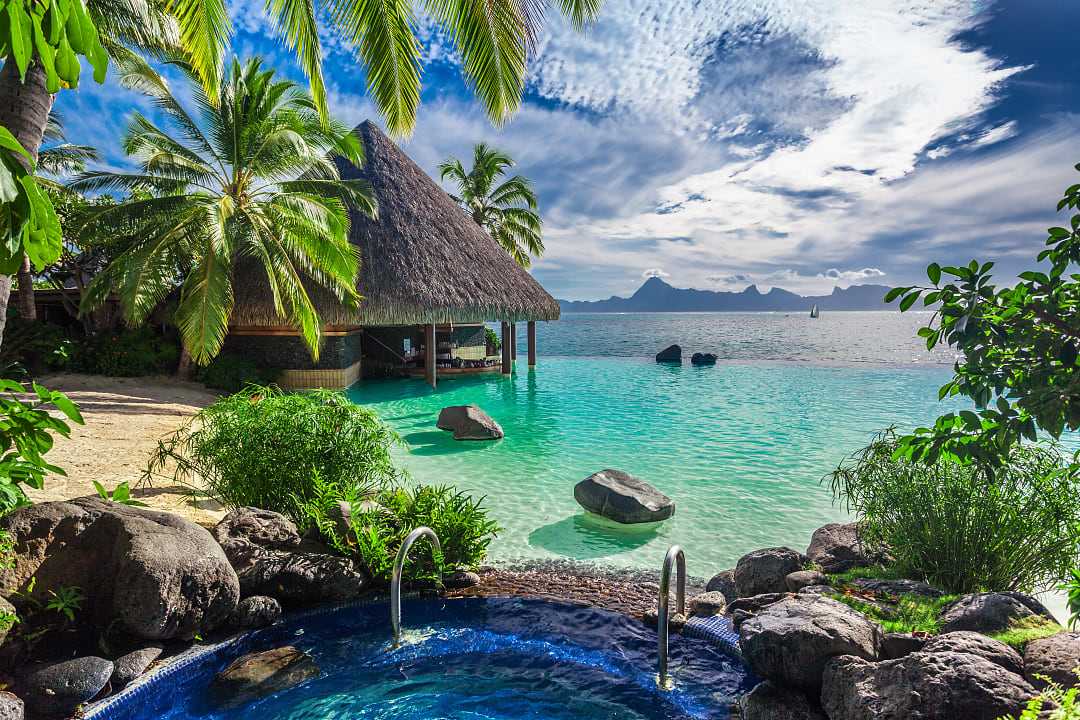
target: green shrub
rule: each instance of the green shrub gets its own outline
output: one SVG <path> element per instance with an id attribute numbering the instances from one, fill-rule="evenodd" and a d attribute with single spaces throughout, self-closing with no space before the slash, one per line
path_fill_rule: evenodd
<path id="1" fill-rule="evenodd" d="M 249 385 L 268 385 L 274 383 L 281 373 L 275 369 L 263 368 L 245 357 L 233 354 L 223 353 L 214 358 L 207 366 L 198 368 L 193 378 L 210 388 L 232 393 L 238 392 Z"/>
<path id="2" fill-rule="evenodd" d="M 3 335 L 3 343 L 0 347 L 0 365 L 6 366 L 15 364 L 30 366 L 40 363 L 52 371 L 66 368 L 69 364 L 76 345 L 67 329 L 58 325 L 41 321 L 27 321 L 15 315 L 7 320 Z"/>
<path id="3" fill-rule="evenodd" d="M 1068 609 L 1070 613 L 1068 622 L 1070 628 L 1076 628 L 1080 627 L 1080 569 L 1074 568 L 1070 571 L 1070 575 L 1066 582 L 1060 589 L 1066 592 Z"/>
<path id="4" fill-rule="evenodd" d="M 71 361 L 71 368 L 78 372 L 119 377 L 132 377 L 174 372 L 179 359 L 179 344 L 175 339 L 159 335 L 149 328 L 139 328 L 93 336 L 78 344 Z"/>
<path id="5" fill-rule="evenodd" d="M 987 633 L 990 637 L 1011 646 L 1022 653 L 1026 644 L 1030 641 L 1052 636 L 1063 632 L 1064 628 L 1054 621 L 1039 615 L 1028 616 L 1028 617 L 1012 621 L 1007 629 L 996 633 Z"/>
<path id="6" fill-rule="evenodd" d="M 929 598 L 912 594 L 902 595 L 896 598 L 896 602 L 888 604 L 870 602 L 864 598 L 843 593 L 835 593 L 831 597 L 857 610 L 880 624 L 885 632 L 894 633 L 923 632 L 936 635 L 940 629 L 940 614 L 945 605 L 956 600 L 958 596 L 948 595 L 937 598 Z"/>
<path id="7" fill-rule="evenodd" d="M 1046 676 L 1036 676 L 1048 685 L 1038 695 L 1030 700 L 1018 720 L 1080 720 L 1080 684 L 1068 689 L 1066 689 Z M 1012 715 L 999 718 L 999 720 L 1013 720 Z M 1080 668 L 1075 668 L 1074 673 L 1080 679 Z"/>
<path id="8" fill-rule="evenodd" d="M 894 560 L 894 569 L 905 577 L 917 578 L 953 593 L 1010 590 L 1032 591 L 1049 589 L 1060 583 L 1080 561 L 1080 481 L 1074 468 L 1064 469 L 1061 455 L 1054 446 L 1026 445 L 1011 447 L 1003 466 L 946 461 L 923 463 L 894 458 L 898 441 L 891 430 L 885 432 L 827 477 L 835 496 L 857 514 L 861 539 L 871 552 L 887 552 Z"/>
<path id="9" fill-rule="evenodd" d="M 418 541 L 405 568 L 405 578 L 409 580 L 434 580 L 448 567 L 475 567 L 484 559 L 490 542 L 500 530 L 483 506 L 483 498 L 475 500 L 449 486 L 385 487 L 369 494 L 350 486 L 324 481 L 317 475 L 312 479 L 315 491 L 301 506 L 310 523 L 316 527 L 331 546 L 343 554 L 355 556 L 376 580 L 389 581 L 397 552 L 408 533 L 418 527 L 427 526 L 434 530 L 440 541 L 443 556 L 434 558 L 426 540 Z M 339 519 L 341 502 L 347 503 L 351 509 L 348 530 L 344 532 Z"/>
<path id="10" fill-rule="evenodd" d="M 312 521 L 300 508 L 315 496 L 315 476 L 355 495 L 373 492 L 396 483 L 400 476 L 393 466 L 389 448 L 400 440 L 373 412 L 349 401 L 342 392 L 322 390 L 290 394 L 273 387 L 250 386 L 243 391 L 221 399 L 199 412 L 184 426 L 161 443 L 151 459 L 142 481 L 151 482 L 161 472 L 177 483 L 196 488 L 227 507 L 252 506 L 283 513 L 306 529 Z"/>

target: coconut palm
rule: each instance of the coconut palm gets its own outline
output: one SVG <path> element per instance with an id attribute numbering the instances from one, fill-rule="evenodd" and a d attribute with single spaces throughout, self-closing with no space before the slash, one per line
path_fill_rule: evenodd
<path id="1" fill-rule="evenodd" d="M 65 131 L 63 117 L 54 109 L 49 116 L 43 136 L 44 147 L 40 149 L 37 162 L 37 171 L 58 178 L 84 172 L 87 162 L 99 160 L 99 154 L 95 147 L 68 142 Z M 58 190 L 61 186 L 55 181 L 47 177 L 38 177 L 38 181 L 47 187 Z"/>
<path id="2" fill-rule="evenodd" d="M 538 257 L 544 252 L 541 228 L 542 222 L 537 211 L 537 197 L 529 181 L 518 174 L 498 182 L 514 164 L 509 156 L 481 142 L 475 146 L 472 168 L 467 172 L 459 159 L 451 157 L 439 166 L 442 180 L 449 179 L 457 185 L 457 194 L 451 194 L 452 198 L 462 206 L 478 224 L 487 230 L 503 247 L 520 266 L 527 268 L 531 265 L 530 255 Z"/>
<path id="3" fill-rule="evenodd" d="M 171 92 L 166 82 L 145 65 L 131 67 L 121 78 L 122 83 L 148 94 L 170 122 L 172 133 L 136 112 L 124 137 L 124 150 L 140 165 L 136 173 L 87 172 L 70 185 L 79 190 L 125 191 L 135 195 L 89 218 L 129 221 L 136 228 L 134 241 L 94 279 L 83 298 L 84 313 L 101 305 L 112 291 L 118 294 L 127 324 L 140 324 L 174 288 L 180 287 L 175 317 L 184 347 L 180 371 L 186 370 L 186 357 L 205 365 L 221 350 L 232 308 L 234 273 L 240 265 L 264 273 L 278 316 L 299 330 L 313 357 L 318 357 L 322 326 L 309 293 L 309 285 L 322 286 L 348 307 L 357 305 L 358 251 L 348 242 L 348 205 L 372 215 L 376 212 L 370 188 L 364 181 L 341 179 L 331 153 L 358 165 L 364 161 L 360 141 L 338 122 L 324 123 L 309 95 L 254 60 L 242 65 L 235 59 L 217 86 L 217 95 L 207 95 L 191 73 L 194 114 L 188 112 Z"/>

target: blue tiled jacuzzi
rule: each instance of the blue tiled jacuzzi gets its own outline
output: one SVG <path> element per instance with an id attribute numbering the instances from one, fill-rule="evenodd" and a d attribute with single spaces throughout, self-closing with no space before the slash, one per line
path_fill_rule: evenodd
<path id="1" fill-rule="evenodd" d="M 89 709 L 86 720 L 235 720 L 255 718 L 262 720 L 435 720 L 443 718 L 478 720 L 593 720 L 671 720 L 727 718 L 733 701 L 750 688 L 750 676 L 732 651 L 734 637 L 727 619 L 692 620 L 683 636 L 672 636 L 670 669 L 676 688 L 661 692 L 655 682 L 656 632 L 627 616 L 602 610 L 540 600 L 478 598 L 452 599 L 406 599 L 403 612 L 407 643 L 397 649 L 390 648 L 389 612 L 386 602 L 345 606 L 295 616 L 284 622 L 180 659 L 121 693 Z M 210 689 L 214 676 L 240 655 L 290 644 L 312 655 L 322 675 L 293 688 L 227 711 L 216 704 Z"/>

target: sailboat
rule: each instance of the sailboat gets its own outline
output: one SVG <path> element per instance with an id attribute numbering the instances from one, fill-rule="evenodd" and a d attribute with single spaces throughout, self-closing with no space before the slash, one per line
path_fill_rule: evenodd
<path id="1" fill-rule="evenodd" d="M 810 318 L 819 318 L 819 310 L 818 305 L 814 304 L 811 309 L 810 314 Z"/>

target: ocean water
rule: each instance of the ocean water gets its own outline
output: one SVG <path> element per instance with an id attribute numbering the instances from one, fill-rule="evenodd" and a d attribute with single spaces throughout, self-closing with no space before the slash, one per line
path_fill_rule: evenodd
<path id="1" fill-rule="evenodd" d="M 689 573 L 702 577 L 731 566 L 744 552 L 766 545 L 787 545 L 803 550 L 816 526 L 848 518 L 821 479 L 846 456 L 866 444 L 874 432 L 891 425 L 907 429 L 930 421 L 947 408 L 937 401 L 937 388 L 949 378 L 953 355 L 947 351 L 928 354 L 914 330 L 930 316 L 877 313 L 824 313 L 817 321 L 795 313 L 574 315 L 538 327 L 539 365 L 530 371 L 525 360 L 523 324 L 515 375 L 443 378 L 434 392 L 420 380 L 363 381 L 349 391 L 354 401 L 370 406 L 397 430 L 406 444 L 396 454 L 416 482 L 450 484 L 481 496 L 503 529 L 490 550 L 494 562 L 544 558 L 569 558 L 629 567 L 658 568 L 669 544 L 678 543 L 686 549 Z M 660 525 L 620 527 L 585 514 L 572 497 L 575 483 L 604 468 L 619 468 L 650 482 L 676 502 L 676 516 Z M 434 425 L 442 406 L 477 403 L 503 426 L 507 438 L 493 443 L 457 442 Z M 672 341 L 683 345 L 686 361 L 682 366 L 657 365 L 651 356 Z M 692 367 L 688 355 L 695 351 L 716 352 L 722 359 L 715 367 Z"/>

